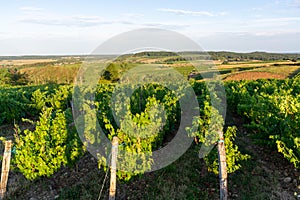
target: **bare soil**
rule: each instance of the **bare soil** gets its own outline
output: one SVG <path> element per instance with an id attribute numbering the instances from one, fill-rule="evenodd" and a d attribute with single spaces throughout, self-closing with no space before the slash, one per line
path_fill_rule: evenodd
<path id="1" fill-rule="evenodd" d="M 285 75 L 273 73 L 267 72 L 262 72 L 251 71 L 247 72 L 241 72 L 233 74 L 230 75 L 225 78 L 226 82 L 228 80 L 249 80 L 266 79 L 284 79 L 287 77 L 283 76 Z"/>

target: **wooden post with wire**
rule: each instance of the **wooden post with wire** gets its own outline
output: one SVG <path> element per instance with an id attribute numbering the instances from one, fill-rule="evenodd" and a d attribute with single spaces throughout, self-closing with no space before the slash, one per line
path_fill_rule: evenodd
<path id="1" fill-rule="evenodd" d="M 118 145 L 118 137 L 114 136 L 116 137 L 113 137 L 112 145 L 111 156 L 111 170 L 110 185 L 109 196 L 109 200 L 115 200 L 116 192 L 116 167 L 117 163 Z"/>
<path id="2" fill-rule="evenodd" d="M 11 152 L 12 142 L 13 141 L 9 140 L 5 142 L 5 148 L 3 156 L 2 167 L 1 177 L 0 188 L 0 199 L 2 200 L 4 198 L 6 190 L 7 183 L 8 179 L 10 164 L 11 156 Z"/>
<path id="3" fill-rule="evenodd" d="M 226 155 L 224 139 L 223 131 L 219 131 L 218 151 L 219 163 L 219 170 L 220 188 L 220 200 L 227 200 L 228 196 L 228 191 L 227 174 L 226 159 Z"/>

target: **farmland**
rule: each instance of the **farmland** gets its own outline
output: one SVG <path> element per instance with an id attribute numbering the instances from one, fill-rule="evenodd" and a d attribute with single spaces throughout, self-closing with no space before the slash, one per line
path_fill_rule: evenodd
<path id="1" fill-rule="evenodd" d="M 296 199 L 300 191 L 300 140 L 299 136 L 300 124 L 300 54 L 276 54 L 258 53 L 241 54 L 226 52 L 209 52 L 211 58 L 196 52 L 183 52 L 183 57 L 172 53 L 152 52 L 142 52 L 137 54 L 120 56 L 109 64 L 107 56 L 100 59 L 107 67 L 98 81 L 95 91 L 95 102 L 84 99 L 89 108 L 78 112 L 92 114 L 91 108 L 97 108 L 97 118 L 104 133 L 109 139 L 117 135 L 123 146 L 118 147 L 126 153 L 118 159 L 127 166 L 138 161 L 144 167 L 132 172 L 118 171 L 118 179 L 117 196 L 122 199 L 218 199 L 217 153 L 216 148 L 203 160 L 197 157 L 206 135 L 216 132 L 216 128 L 224 126 L 225 146 L 231 147 L 226 150 L 229 175 L 229 194 L 231 199 Z M 87 88 L 77 88 L 74 81 L 84 62 L 84 56 L 65 57 L 20 59 L 16 58 L 2 58 L 1 95 L 1 112 L 0 119 L 2 139 L 14 139 L 16 153 L 13 158 L 12 171 L 9 181 L 7 199 L 97 199 L 106 173 L 104 156 L 97 161 L 83 146 L 74 127 L 72 97 L 74 88 L 81 92 Z M 200 117 L 195 119 L 187 132 L 194 141 L 185 153 L 177 160 L 168 166 L 157 171 L 145 173 L 152 165 L 143 156 L 143 152 L 151 152 L 166 146 L 176 135 L 182 117 L 180 99 L 176 94 L 189 94 L 189 88 L 195 92 L 199 106 Z M 188 85 L 172 79 L 163 86 L 156 83 L 141 85 L 125 85 L 119 88 L 120 92 L 116 99 L 124 104 L 110 105 L 111 96 L 121 79 L 133 70 L 136 78 L 154 71 L 155 78 L 167 73 L 172 68 L 185 79 Z M 121 129 L 114 120 L 110 106 L 120 115 L 126 113 Z M 137 86 L 127 103 L 131 107 L 126 107 L 125 92 Z M 227 103 L 226 119 L 222 118 L 222 102 L 226 97 Z M 213 97 L 217 99 L 220 109 L 216 111 L 211 103 Z M 109 185 L 106 181 L 102 198 L 107 197 Z M 140 135 L 133 137 L 129 135 L 133 126 Z M 227 96 L 214 91 L 223 86 Z M 129 157 L 126 152 L 135 152 L 142 157 Z M 92 121 L 83 121 L 91 134 L 94 128 L 86 125 Z M 165 110 L 166 118 L 159 116 L 161 110 Z M 151 131 L 158 133 L 150 136 L 146 135 Z M 164 121 L 163 129 L 158 127 Z M 151 130 L 146 127 L 153 123 Z M 86 138 L 94 137 L 87 133 Z M 122 161 L 125 157 L 129 162 Z M 175 88 L 173 92 L 169 88 Z"/>

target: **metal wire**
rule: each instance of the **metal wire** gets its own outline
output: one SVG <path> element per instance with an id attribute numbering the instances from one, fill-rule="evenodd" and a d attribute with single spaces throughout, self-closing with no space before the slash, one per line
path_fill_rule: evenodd
<path id="1" fill-rule="evenodd" d="M 100 198 L 101 198 L 104 187 L 108 174 L 108 172 L 111 170 L 107 169 L 104 179 L 102 185 L 101 189 L 99 193 L 98 200 L 100 200 Z M 110 163 L 109 165 L 110 161 L 111 157 L 110 159 L 111 155 L 110 153 L 109 157 L 108 166 L 110 166 Z"/>

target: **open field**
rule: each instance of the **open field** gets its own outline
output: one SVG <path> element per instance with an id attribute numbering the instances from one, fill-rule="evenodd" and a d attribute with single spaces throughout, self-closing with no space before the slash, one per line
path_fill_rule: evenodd
<path id="1" fill-rule="evenodd" d="M 50 59 L 45 58 L 47 59 L 22 59 L 18 60 L 20 59 L 12 60 L 0 60 L 0 66 L 15 66 L 28 65 L 40 63 L 51 63 L 56 61 L 58 60 Z"/>
<path id="2" fill-rule="evenodd" d="M 292 63 L 293 64 L 284 62 L 273 62 L 271 63 L 266 65 L 260 66 L 262 65 L 248 65 L 247 63 L 247 67 L 237 65 L 237 67 L 232 66 L 230 69 L 228 65 L 226 65 L 226 68 L 223 68 L 222 64 L 219 69 L 227 69 L 227 71 L 225 70 L 222 71 L 228 72 L 221 76 L 225 80 L 251 80 L 262 79 L 275 78 L 282 79 L 292 77 L 299 73 L 300 71 L 300 64 L 296 64 Z"/>
<path id="3" fill-rule="evenodd" d="M 218 69 L 223 70 L 221 69 L 226 69 L 243 68 L 251 68 L 266 67 L 273 66 L 275 64 L 280 65 L 284 65 L 294 63 L 290 61 L 259 61 L 261 62 L 254 61 L 256 62 L 230 62 L 230 64 L 224 64 L 218 65 Z"/>
<path id="4" fill-rule="evenodd" d="M 282 65 L 278 66 L 275 66 L 267 67 L 260 69 L 255 69 L 252 71 L 263 71 L 267 72 L 276 73 L 284 76 L 285 78 L 292 77 L 300 72 L 300 65 L 298 66 L 293 66 Z"/>
<path id="5" fill-rule="evenodd" d="M 28 76 L 29 82 L 33 83 L 34 84 L 55 83 L 65 83 L 69 84 L 73 82 L 76 76 L 80 66 L 79 64 L 67 64 L 69 65 L 65 65 L 59 66 L 60 65 L 45 67 L 25 67 L 27 68 L 20 69 L 20 72 L 25 74 Z"/>
<path id="6" fill-rule="evenodd" d="M 246 72 L 242 72 L 236 73 L 226 76 L 225 81 L 232 80 L 238 81 L 239 80 L 249 80 L 266 79 L 283 79 L 287 77 L 282 74 L 278 74 L 269 72 L 261 71 L 248 71 Z"/>
<path id="7" fill-rule="evenodd" d="M 154 66 L 171 67 L 173 68 L 186 77 L 192 72 L 196 80 L 202 80 L 200 73 L 205 73 L 212 71 L 219 70 L 221 79 L 229 80 L 233 75 L 237 73 L 234 79 L 250 79 L 246 77 L 250 75 L 251 79 L 268 78 L 280 78 L 291 77 L 295 75 L 299 72 L 300 64 L 294 61 L 288 60 L 250 60 L 248 59 L 236 61 L 229 61 L 224 62 L 224 59 L 214 60 L 207 60 L 203 59 L 205 54 L 199 56 L 195 53 L 184 53 L 185 58 L 170 53 L 160 55 L 160 52 L 148 55 L 143 53 L 136 55 L 126 55 L 118 57 L 112 55 L 110 58 L 116 58 L 116 62 L 118 66 L 115 71 L 120 75 L 133 67 L 145 65 L 149 64 Z M 5 64 L 9 64 L 18 68 L 21 73 L 26 74 L 30 83 L 41 84 L 50 82 L 57 83 L 72 83 L 75 77 L 84 57 L 72 57 L 64 56 L 55 58 L 49 57 L 44 58 L 40 57 L 33 59 L 28 58 L 24 59 L 10 59 L 2 60 L 0 63 Z M 103 57 L 95 56 L 94 59 L 98 62 L 100 61 L 106 63 L 108 60 Z M 51 66 L 46 64 L 51 62 Z M 257 72 L 253 74 L 251 71 Z M 248 72 L 243 74 L 242 72 Z"/>

